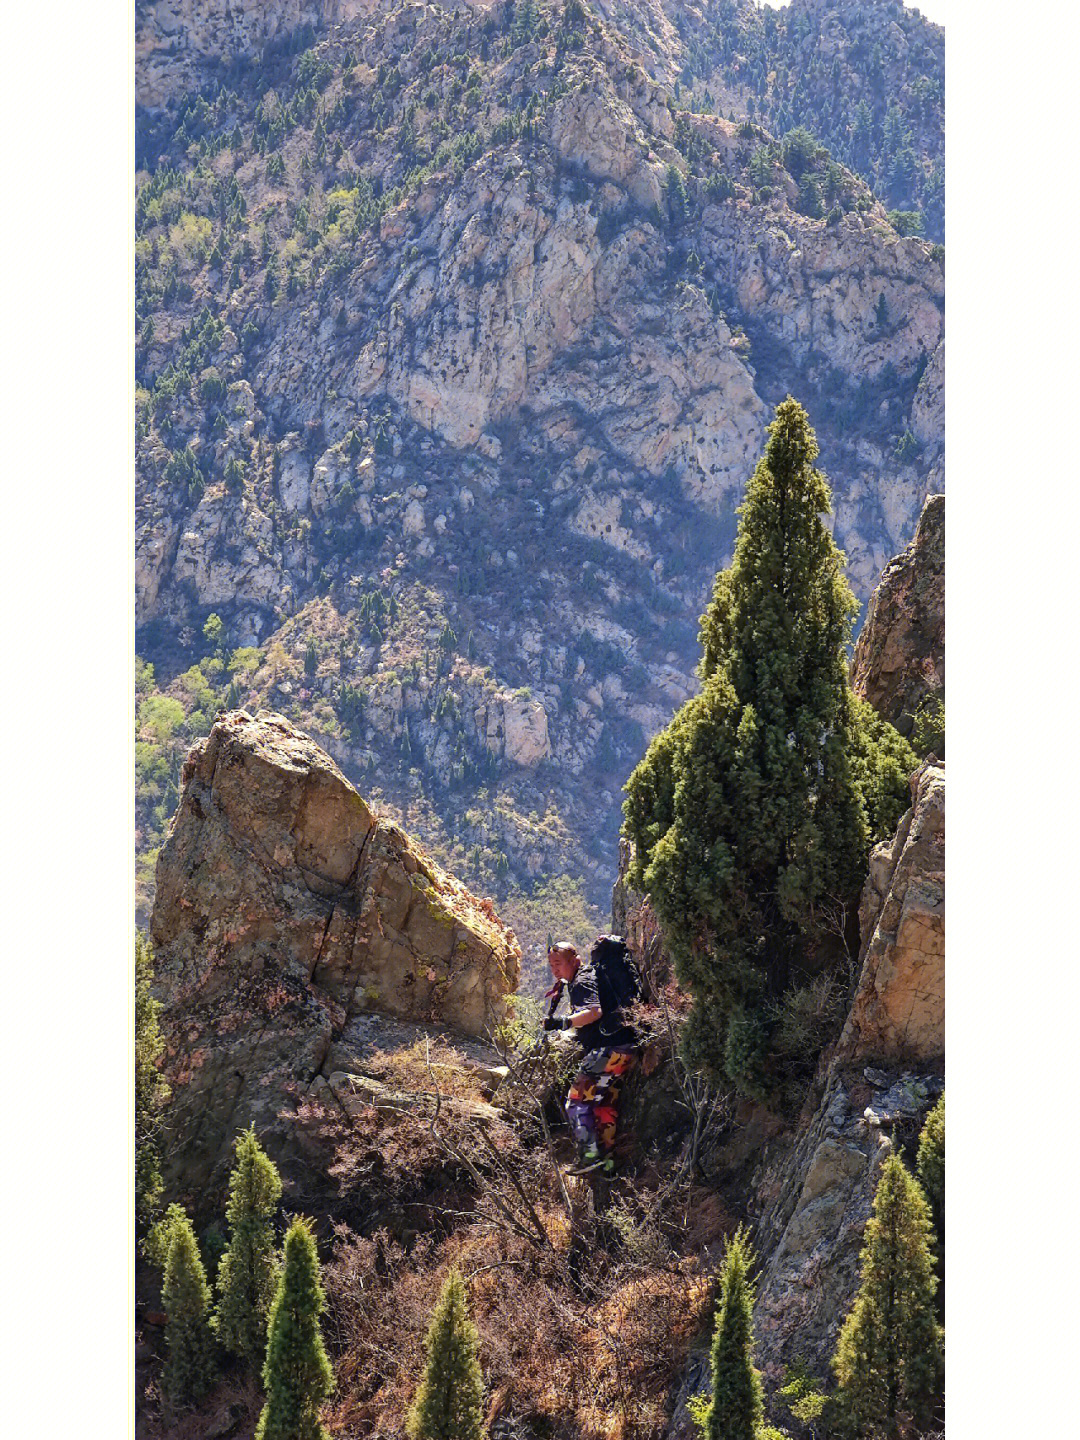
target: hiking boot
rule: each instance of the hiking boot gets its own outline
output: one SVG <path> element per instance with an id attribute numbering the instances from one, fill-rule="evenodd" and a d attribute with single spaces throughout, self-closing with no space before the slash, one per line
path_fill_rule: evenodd
<path id="1" fill-rule="evenodd" d="M 586 1151 L 577 1165 L 570 1168 L 567 1173 L 571 1175 L 579 1176 L 594 1172 L 599 1171 L 606 1177 L 614 1176 L 615 1170 L 615 1163 L 613 1157 L 601 1155 L 598 1151 Z"/>
<path id="2" fill-rule="evenodd" d="M 568 1168 L 567 1173 L 571 1175 L 582 1175 L 597 1169 L 605 1163 L 605 1159 L 596 1148 L 589 1148 L 582 1152 L 580 1158 L 576 1164 Z"/>

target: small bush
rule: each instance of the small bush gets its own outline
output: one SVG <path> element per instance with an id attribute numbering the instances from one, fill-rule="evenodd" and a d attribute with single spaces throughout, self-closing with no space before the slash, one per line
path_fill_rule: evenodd
<path id="1" fill-rule="evenodd" d="M 325 1351 L 319 1319 L 325 1305 L 315 1241 L 308 1222 L 301 1218 L 294 1219 L 286 1235 L 281 1275 L 269 1317 L 268 1338 L 263 1376 L 267 1399 L 256 1429 L 255 1440 L 330 1440 L 319 1416 L 321 1405 L 333 1388 L 333 1373 Z"/>
<path id="2" fill-rule="evenodd" d="M 237 1165 L 230 1177 L 230 1191 L 226 1213 L 230 1229 L 230 1241 L 222 1256 L 217 1277 L 218 1301 L 212 1325 L 222 1345 L 256 1367 L 265 1354 L 268 1314 L 277 1284 L 277 1265 L 271 1221 L 281 1195 L 281 1179 L 274 1164 L 263 1151 L 252 1128 L 243 1132 L 235 1142 Z"/>

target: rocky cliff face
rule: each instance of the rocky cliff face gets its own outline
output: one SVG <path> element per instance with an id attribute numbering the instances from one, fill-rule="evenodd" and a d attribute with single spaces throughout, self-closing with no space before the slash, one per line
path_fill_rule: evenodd
<path id="1" fill-rule="evenodd" d="M 500 1018 L 519 975 L 519 946 L 491 909 L 433 863 L 406 834 L 375 815 L 326 754 L 279 715 L 240 712 L 222 717 L 185 764 L 181 803 L 158 862 L 157 892 L 151 923 L 172 1099 L 168 1120 L 179 1179 L 187 1189 L 220 1182 L 229 1162 L 228 1147 L 236 1131 L 252 1121 L 268 1131 L 316 1085 L 351 1068 L 342 1058 L 356 1032 L 385 1015 L 479 1037 Z"/>
<path id="2" fill-rule="evenodd" d="M 912 777 L 913 805 L 901 820 L 895 837 L 874 849 L 860 907 L 862 942 L 859 984 L 837 1050 L 837 1060 L 847 1063 L 882 1060 L 930 1063 L 944 1056 L 944 948 L 945 766 L 927 762 Z"/>
<path id="3" fill-rule="evenodd" d="M 856 691 L 904 734 L 911 734 L 914 716 L 925 698 L 944 700 L 945 668 L 944 643 L 945 496 L 932 494 L 926 501 L 912 542 L 888 564 L 871 598 L 866 618 L 854 651 L 851 680 Z"/>
<path id="4" fill-rule="evenodd" d="M 159 107 L 190 91 L 199 91 L 211 76 L 228 74 L 237 62 L 249 61 L 269 46 L 286 44 L 298 31 L 311 33 L 371 11 L 374 0 L 148 0 L 146 0 L 136 4 L 136 103 L 144 107 Z"/>
<path id="5" fill-rule="evenodd" d="M 944 767 L 924 763 L 912 778 L 913 805 L 901 820 L 895 838 L 875 849 L 860 907 L 861 948 L 859 978 L 846 1024 L 824 1076 L 817 1112 L 787 1153 L 773 1159 L 766 1150 L 757 1180 L 760 1251 L 767 1256 L 754 1309 L 759 1360 L 772 1379 L 800 1354 L 823 1373 L 858 1287 L 858 1258 L 882 1163 L 896 1145 L 911 1145 L 944 1082 Z"/>
<path id="6" fill-rule="evenodd" d="M 378 0 L 367 10 L 265 7 L 141 9 L 140 34 L 156 58 L 139 137 L 137 595 L 140 655 L 155 667 L 147 698 L 173 701 L 182 714 L 140 709 L 140 848 L 149 856 L 164 830 L 181 748 L 224 706 L 273 707 L 316 734 L 345 770 L 471 881 L 504 895 L 560 873 L 582 877 L 589 901 L 600 905 L 619 826 L 619 788 L 651 736 L 695 688 L 695 625 L 716 569 L 730 557 L 735 505 L 759 452 L 770 408 L 789 388 L 809 406 L 835 491 L 835 527 L 860 597 L 913 530 L 930 468 L 940 463 L 944 425 L 933 363 L 943 337 L 941 257 L 924 241 L 900 237 L 861 181 L 818 157 L 806 161 L 835 201 L 826 216 L 805 213 L 797 180 L 765 130 L 679 107 L 660 63 L 630 37 L 628 5 L 572 22 L 544 5 L 530 34 L 501 4 L 455 10 Z M 320 28 L 290 52 L 283 31 L 310 22 Z M 225 625 L 215 649 L 200 638 L 211 613 Z M 678 26 L 653 26 L 677 59 Z"/>

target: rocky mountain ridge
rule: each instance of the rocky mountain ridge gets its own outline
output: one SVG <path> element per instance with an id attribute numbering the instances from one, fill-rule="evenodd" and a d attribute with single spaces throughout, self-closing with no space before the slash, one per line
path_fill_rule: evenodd
<path id="1" fill-rule="evenodd" d="M 200 11 L 182 5 L 139 8 L 148 80 L 139 138 L 137 600 L 144 682 L 140 712 L 140 832 L 146 884 L 177 786 L 183 750 L 223 706 L 277 708 L 318 736 L 346 771 L 457 869 L 517 904 L 554 878 L 583 876 L 579 914 L 597 919 L 618 829 L 620 785 L 645 744 L 694 688 L 694 621 L 734 535 L 734 506 L 760 449 L 770 406 L 789 388 L 809 405 L 835 492 L 835 526 L 864 599 L 886 558 L 909 539 L 926 490 L 942 485 L 942 264 L 930 245 L 898 234 L 860 180 L 813 155 L 806 162 L 833 199 L 828 216 L 807 215 L 781 147 L 754 124 L 681 109 L 616 12 L 496 5 L 450 10 L 385 1 L 360 8 L 292 5 Z M 223 628 L 214 642 L 199 638 L 215 615 Z M 218 77 L 199 99 L 189 87 Z"/>

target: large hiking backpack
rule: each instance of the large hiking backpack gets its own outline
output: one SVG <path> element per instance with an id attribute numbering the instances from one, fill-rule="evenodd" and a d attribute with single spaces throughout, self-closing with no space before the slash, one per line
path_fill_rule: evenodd
<path id="1" fill-rule="evenodd" d="M 641 974 L 629 951 L 624 939 L 616 935 L 600 935 L 590 949 L 590 957 L 597 979 L 597 986 L 603 1017 L 615 1016 L 617 1012 L 624 1011 L 635 1001 L 644 997 L 644 986 Z"/>

